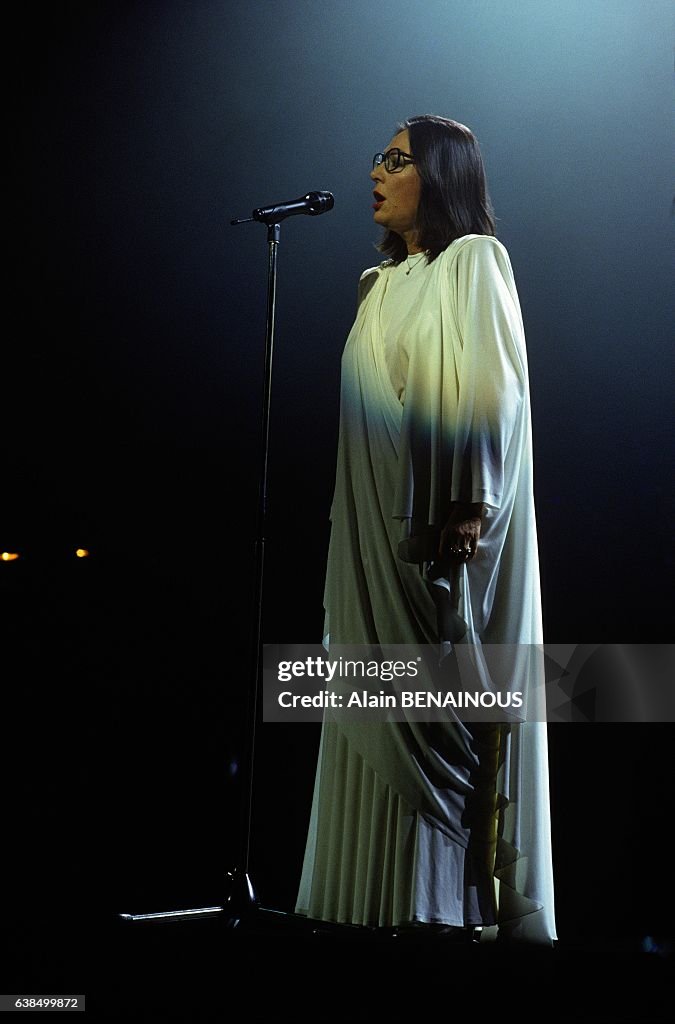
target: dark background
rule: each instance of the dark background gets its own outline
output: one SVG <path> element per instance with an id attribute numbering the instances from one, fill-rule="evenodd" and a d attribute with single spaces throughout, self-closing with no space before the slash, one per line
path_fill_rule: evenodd
<path id="1" fill-rule="evenodd" d="M 323 623 L 322 594 L 336 448 L 340 357 L 353 315 L 358 275 L 377 260 L 368 174 L 372 153 L 386 146 L 400 117 L 437 112 L 469 124 L 481 141 L 500 237 L 510 252 L 523 309 L 530 365 L 536 489 L 546 639 L 558 643 L 664 642 L 670 637 L 673 321 L 666 276 L 672 228 L 670 180 L 671 18 L 662 0 L 428 0 L 420 5 L 394 1 L 66 2 L 24 4 L 13 17 L 9 39 L 9 267 L 2 366 L 3 466 L 0 549 L 22 553 L 18 562 L 0 565 L 3 602 L 8 796 L 16 797 L 14 859 L 7 895 L 31 902 L 38 922 L 69 907 L 104 915 L 221 903 L 238 844 L 238 782 L 247 687 L 266 275 L 265 229 L 259 224 L 230 228 L 229 219 L 316 188 L 333 191 L 336 208 L 323 218 L 294 218 L 282 226 L 272 408 L 264 640 L 317 644 Z M 550 726 L 551 784 L 558 923 L 561 939 L 572 942 L 592 932 L 637 948 L 647 935 L 673 936 L 669 849 L 671 725 Z M 318 743 L 318 727 L 267 725 L 259 730 L 251 870 L 265 905 L 291 911 L 299 878 Z"/>

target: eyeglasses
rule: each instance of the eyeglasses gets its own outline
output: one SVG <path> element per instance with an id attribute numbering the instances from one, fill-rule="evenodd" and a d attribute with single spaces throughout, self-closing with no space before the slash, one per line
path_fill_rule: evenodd
<path id="1" fill-rule="evenodd" d="M 415 163 L 411 155 L 404 152 L 398 148 L 393 148 L 385 152 L 376 153 L 373 158 L 373 170 L 383 163 L 387 172 L 392 173 L 403 169 L 403 167 L 410 163 Z"/>

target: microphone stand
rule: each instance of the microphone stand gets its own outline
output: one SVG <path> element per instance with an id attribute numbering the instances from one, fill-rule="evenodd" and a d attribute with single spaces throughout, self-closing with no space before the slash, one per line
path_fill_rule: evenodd
<path id="1" fill-rule="evenodd" d="M 278 248 L 280 240 L 281 220 L 296 213 L 308 214 L 314 216 L 331 209 L 334 202 L 332 194 L 325 192 L 311 192 L 297 200 L 272 206 L 255 209 L 251 217 L 232 220 L 231 225 L 257 221 L 267 225 L 268 263 L 265 353 L 261 433 L 261 443 L 255 553 L 255 575 L 252 666 L 251 685 L 248 692 L 248 743 L 244 758 L 242 816 L 242 837 L 239 863 L 232 872 L 228 872 L 232 887 L 224 908 L 229 915 L 228 923 L 235 928 L 241 919 L 259 908 L 259 901 L 249 873 L 255 743 L 258 699 L 260 688 L 261 664 L 262 602 L 263 590 L 269 437 L 269 417 L 271 393 L 271 376 L 274 336 Z"/>
<path id="2" fill-rule="evenodd" d="M 283 206 L 254 210 L 254 216 L 230 221 L 231 225 L 258 221 L 267 225 L 268 265 L 265 349 L 259 483 L 254 564 L 254 608 L 252 638 L 252 672 L 247 703 L 247 745 L 241 760 L 242 796 L 242 831 L 238 864 L 228 874 L 230 890 L 224 905 L 190 909 L 137 914 L 119 914 L 120 919 L 129 922 L 161 923 L 219 917 L 224 917 L 226 927 L 237 928 L 243 920 L 264 912 L 272 920 L 295 917 L 284 912 L 261 908 L 249 872 L 255 744 L 262 657 L 261 637 L 267 491 L 272 358 L 274 337 L 278 248 L 280 240 L 280 221 L 289 214 Z M 309 207 L 303 211 L 313 215 L 332 207 L 332 196 L 327 193 L 311 193 L 306 199 L 316 196 L 321 204 L 316 210 Z M 303 918 L 299 923 L 315 930 L 317 923 Z M 341 927 L 321 923 L 323 931 Z M 329 196 L 330 205 L 326 205 L 324 196 Z"/>
<path id="3" fill-rule="evenodd" d="M 271 387 L 271 378 L 274 338 L 278 250 L 281 226 L 278 222 L 267 222 L 268 263 L 265 346 L 258 498 L 254 563 L 254 583 L 251 684 L 248 691 L 247 712 L 247 746 L 243 759 L 242 784 L 242 832 L 239 863 L 228 875 L 231 881 L 230 891 L 225 907 L 231 927 L 236 927 L 241 919 L 258 909 L 259 901 L 249 873 L 254 769 L 258 698 L 260 686 L 262 643 L 262 607 L 264 568 Z M 231 221 L 232 225 L 253 221 L 254 217 Z"/>

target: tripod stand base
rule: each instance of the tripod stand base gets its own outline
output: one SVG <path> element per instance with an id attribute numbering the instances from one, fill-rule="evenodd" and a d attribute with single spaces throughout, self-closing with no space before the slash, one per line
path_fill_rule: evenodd
<path id="1" fill-rule="evenodd" d="M 226 916 L 226 927 L 237 928 L 243 920 L 249 918 L 259 910 L 260 906 L 258 898 L 248 873 L 235 868 L 234 872 L 227 872 L 230 889 L 223 911 Z"/>
<path id="2" fill-rule="evenodd" d="M 190 909 L 184 909 L 169 911 L 163 911 L 141 914 L 134 914 L 122 913 L 118 915 L 120 920 L 126 922 L 140 922 L 150 924 L 157 924 L 205 919 L 221 918 L 225 909 L 221 906 L 213 906 Z"/>

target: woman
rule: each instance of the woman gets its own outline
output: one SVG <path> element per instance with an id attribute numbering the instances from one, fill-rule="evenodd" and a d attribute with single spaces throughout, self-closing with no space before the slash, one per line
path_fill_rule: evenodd
<path id="1" fill-rule="evenodd" d="M 386 230 L 379 248 L 389 259 L 361 275 L 357 316 L 343 354 L 338 459 L 325 592 L 326 644 L 441 644 L 442 651 L 452 650 L 454 620 L 446 615 L 451 598 L 466 626 L 463 644 L 541 645 L 543 641 L 532 475 L 532 449 L 526 349 L 519 303 L 508 252 L 496 238 L 480 150 L 471 130 L 454 121 L 426 114 L 406 120 L 373 165 L 374 221 Z M 551 944 L 555 938 L 545 722 L 486 727 L 454 720 L 440 729 L 423 722 L 336 722 L 324 720 L 308 838 L 296 912 L 318 919 L 376 927 L 482 930 L 482 938 L 516 938 Z"/>

